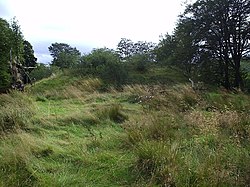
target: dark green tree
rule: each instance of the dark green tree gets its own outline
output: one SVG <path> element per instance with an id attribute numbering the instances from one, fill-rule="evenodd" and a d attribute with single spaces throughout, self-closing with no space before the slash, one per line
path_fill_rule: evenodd
<path id="1" fill-rule="evenodd" d="M 29 42 L 25 40 L 23 43 L 24 49 L 23 60 L 24 58 L 23 67 L 23 76 L 22 74 L 24 81 L 25 85 L 26 83 L 30 83 L 31 81 L 31 79 L 29 75 L 31 72 L 32 71 L 33 71 L 37 64 L 37 59 L 34 55 L 34 51 L 32 46 Z"/>
<path id="2" fill-rule="evenodd" d="M 123 63 L 121 63 L 119 56 L 114 50 L 106 48 L 100 48 L 98 49 L 93 49 L 90 54 L 85 55 L 81 58 L 81 62 L 78 66 L 78 73 L 87 75 L 86 74 L 99 77 L 103 80 L 105 84 L 108 84 L 113 85 L 119 87 L 126 82 L 128 75 Z"/>
<path id="3" fill-rule="evenodd" d="M 12 31 L 8 23 L 8 22 L 1 18 L 0 19 L 0 92 L 4 92 L 10 85 L 10 78 L 11 78 L 9 70 L 9 63 L 10 57 L 11 43 Z"/>
<path id="4" fill-rule="evenodd" d="M 147 54 L 135 54 L 129 58 L 129 65 L 132 65 L 133 66 L 133 70 L 134 68 L 137 72 L 144 73 L 148 70 L 149 63 L 149 61 L 150 63 L 149 58 Z"/>
<path id="5" fill-rule="evenodd" d="M 99 48 L 97 49 L 93 49 L 90 54 L 86 55 L 87 56 L 82 57 L 82 61 L 81 63 L 85 64 L 90 68 L 92 69 L 92 72 L 97 72 L 98 68 L 102 67 L 100 66 L 105 66 L 108 62 L 113 61 L 111 62 L 118 61 L 119 61 L 119 57 L 115 51 L 111 49 L 105 48 Z"/>
<path id="6" fill-rule="evenodd" d="M 202 51 L 210 54 L 210 58 L 213 58 L 212 63 L 216 62 L 219 66 L 221 70 L 221 77 L 223 77 L 223 84 L 228 90 L 232 87 L 243 88 L 243 80 L 241 74 L 241 70 L 240 66 L 242 57 L 248 53 L 250 49 L 250 0 L 198 0 L 193 4 L 188 6 L 184 14 L 181 19 L 181 22 L 187 20 L 192 23 L 193 30 L 192 41 L 194 45 L 199 46 L 199 53 Z"/>
<path id="7" fill-rule="evenodd" d="M 34 51 L 32 46 L 26 39 L 23 43 L 24 49 L 24 53 L 23 55 L 24 61 L 23 65 L 27 67 L 35 67 L 37 63 L 37 59 L 34 55 Z"/>
<path id="8" fill-rule="evenodd" d="M 20 25 L 19 24 L 15 17 L 14 17 L 11 22 L 12 35 L 11 39 L 12 45 L 12 56 L 19 62 L 17 63 L 22 63 L 24 59 L 23 60 L 24 46 L 23 44 L 24 40 Z"/>
<path id="9" fill-rule="evenodd" d="M 186 76 L 193 79 L 196 75 L 198 66 L 201 62 L 202 51 L 199 50 L 199 46 L 194 41 L 195 30 L 193 28 L 194 26 L 192 21 L 188 19 L 184 19 L 186 20 L 180 20 L 175 30 L 174 35 L 174 51 L 172 55 L 172 59 L 183 71 Z"/>
<path id="10" fill-rule="evenodd" d="M 139 41 L 135 43 L 130 40 L 131 39 L 122 38 L 120 42 L 118 44 L 117 48 L 117 52 L 122 60 L 125 60 L 131 57 L 131 56 L 140 54 L 141 55 L 147 55 L 149 59 L 153 60 L 154 59 L 154 55 L 153 50 L 155 48 L 155 44 L 151 42 L 141 41 Z"/>
<path id="11" fill-rule="evenodd" d="M 61 43 L 54 43 L 48 48 L 50 52 L 52 57 L 53 57 L 52 64 L 61 68 L 69 68 L 73 67 L 78 63 L 79 63 L 81 55 L 80 51 L 76 48 L 75 47 L 71 47 L 69 44 Z"/>
<path id="12" fill-rule="evenodd" d="M 167 33 L 165 36 L 161 36 L 160 40 L 158 44 L 155 48 L 154 53 L 156 56 L 156 61 L 163 64 L 173 64 L 173 59 L 174 51 L 176 48 L 176 43 L 175 36 Z"/>
<path id="13" fill-rule="evenodd" d="M 44 78 L 46 78 L 52 75 L 52 67 L 48 66 L 47 66 L 44 64 L 37 64 L 37 68 L 33 70 L 30 74 L 30 76 L 36 80 L 36 81 L 40 80 Z"/>
<path id="14" fill-rule="evenodd" d="M 23 66 L 35 66 L 36 60 L 34 56 L 34 52 L 31 45 L 28 41 L 24 41 L 22 32 L 17 20 L 15 18 L 9 23 L 5 20 L 0 18 L 0 93 L 5 91 L 16 83 L 17 79 L 25 82 L 26 76 L 27 76 L 26 71 L 29 72 L 29 70 Z"/>

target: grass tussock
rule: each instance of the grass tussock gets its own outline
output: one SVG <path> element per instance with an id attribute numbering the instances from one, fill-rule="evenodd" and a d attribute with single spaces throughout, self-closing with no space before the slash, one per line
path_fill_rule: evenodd
<path id="1" fill-rule="evenodd" d="M 250 126 L 249 109 L 250 103 L 249 96 L 243 94 L 242 96 L 229 94 L 220 98 L 213 99 L 207 97 L 206 93 L 198 93 L 187 86 L 176 86 L 172 89 L 155 87 L 152 92 L 148 87 L 140 87 L 137 92 L 136 86 L 125 88 L 133 95 L 139 94 L 141 98 L 147 98 L 147 100 L 136 101 L 144 107 L 144 114 L 139 117 L 130 118 L 124 125 L 127 135 L 126 143 L 133 150 L 137 156 L 137 160 L 133 167 L 137 172 L 138 181 L 147 181 L 146 185 L 173 186 L 245 186 L 249 184 L 249 158 Z M 240 96 L 242 100 L 239 104 L 236 102 Z"/>
<path id="2" fill-rule="evenodd" d="M 32 167 L 32 163 L 34 158 L 33 152 L 37 152 L 42 149 L 40 143 L 32 136 L 26 133 L 20 132 L 16 134 L 9 135 L 2 140 L 1 147 L 1 152 L 0 157 L 1 155 L 0 169 L 0 184 L 2 183 L 3 186 L 33 186 L 39 178 L 35 175 L 35 171 Z"/>
<path id="3" fill-rule="evenodd" d="M 120 90 L 111 89 L 101 92 L 102 84 L 98 79 L 87 79 L 73 78 L 69 81 L 68 77 L 61 75 L 37 83 L 29 93 L 12 92 L 7 95 L 0 95 L 0 120 L 2 134 L 0 144 L 0 186 L 140 186 L 248 186 L 250 182 L 250 143 L 250 96 L 242 93 L 236 94 L 221 91 L 213 92 L 206 92 L 194 90 L 188 85 L 177 85 L 173 86 L 159 85 L 128 85 Z M 32 131 L 28 129 L 32 125 Z"/>
<path id="4" fill-rule="evenodd" d="M 31 99 L 28 96 L 28 95 L 17 92 L 12 92 L 8 94 L 4 94 L 0 95 L 0 133 L 5 133 L 17 130 L 18 129 L 23 129 L 28 128 L 28 127 L 31 123 L 31 119 L 32 119 L 35 113 L 35 109 Z"/>
<path id="5" fill-rule="evenodd" d="M 99 119 L 102 120 L 108 119 L 112 121 L 117 123 L 121 123 L 128 119 L 128 117 L 122 110 L 122 105 L 118 104 L 112 104 L 109 106 L 100 107 L 97 112 L 97 114 L 96 114 Z"/>

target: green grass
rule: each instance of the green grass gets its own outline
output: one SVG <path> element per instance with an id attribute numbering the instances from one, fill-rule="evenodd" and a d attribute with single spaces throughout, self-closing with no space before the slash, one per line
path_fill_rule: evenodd
<path id="1" fill-rule="evenodd" d="M 0 139 L 0 186 L 88 186 L 92 187 L 115 186 L 247 186 L 250 181 L 250 143 L 250 96 L 242 93 L 238 94 L 228 93 L 222 91 L 202 93 L 198 93 L 191 89 L 189 85 L 175 84 L 171 86 L 153 84 L 149 85 L 126 85 L 121 92 L 111 88 L 104 92 L 98 91 L 102 84 L 100 80 L 91 78 L 72 78 L 68 75 L 62 74 L 61 75 L 41 81 L 29 89 L 25 94 L 16 92 L 0 96 L 0 118 L 1 122 Z M 153 69 L 157 76 L 164 76 L 165 71 Z"/>
<path id="2" fill-rule="evenodd" d="M 162 84 L 173 85 L 181 83 L 186 83 L 189 81 L 188 80 L 178 68 L 168 66 L 162 67 L 158 67 L 154 65 L 150 65 L 152 66 L 149 66 L 147 71 L 143 73 L 140 73 L 136 71 L 132 68 L 129 68 L 129 79 L 128 83 L 139 84 L 157 84 L 161 83 Z"/>

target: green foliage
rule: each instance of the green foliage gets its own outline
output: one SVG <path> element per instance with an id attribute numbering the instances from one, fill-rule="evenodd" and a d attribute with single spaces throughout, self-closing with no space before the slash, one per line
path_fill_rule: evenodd
<path id="1" fill-rule="evenodd" d="M 88 68 L 93 74 L 98 73 L 99 73 L 98 70 L 99 68 L 104 66 L 108 63 L 116 62 L 119 60 L 118 56 L 113 50 L 106 48 L 101 48 L 97 49 L 93 49 L 90 54 L 83 56 L 81 60 L 81 65 L 79 65 L 85 67 L 83 68 Z"/>
<path id="2" fill-rule="evenodd" d="M 135 67 L 135 70 L 141 73 L 145 73 L 148 69 L 149 64 L 148 55 L 144 54 L 136 54 L 129 58 L 129 60 L 128 60 L 130 64 Z"/>
<path id="3" fill-rule="evenodd" d="M 156 47 L 154 51 L 158 63 L 169 64 L 173 64 L 174 60 L 173 59 L 174 52 L 177 46 L 176 45 L 175 36 L 173 35 L 167 34 L 164 36 L 162 36 L 160 40 L 158 45 Z"/>
<path id="4" fill-rule="evenodd" d="M 128 74 L 125 69 L 123 64 L 119 62 L 113 62 L 109 61 L 106 65 L 103 66 L 99 69 L 100 73 L 100 77 L 104 82 L 104 83 L 108 84 L 113 85 L 119 88 L 119 87 L 123 87 L 121 86 L 126 83 L 128 75 Z"/>
<path id="5" fill-rule="evenodd" d="M 81 75 L 93 75 L 98 77 L 102 79 L 105 84 L 108 84 L 113 85 L 119 87 L 126 82 L 127 78 L 127 73 L 125 67 L 120 61 L 118 55 L 112 50 L 106 48 L 103 48 L 99 49 L 95 49 L 89 54 L 81 58 L 81 62 L 77 67 L 77 68 L 76 72 Z"/>
<path id="6" fill-rule="evenodd" d="M 23 35 L 21 29 L 21 27 L 15 17 L 14 17 L 11 22 L 12 35 L 11 39 L 12 45 L 12 54 L 13 58 L 15 57 L 18 62 L 22 64 L 24 59 L 23 55 L 24 53 L 24 40 Z"/>
<path id="7" fill-rule="evenodd" d="M 9 59 L 9 55 L 11 47 L 11 43 L 12 31 L 9 26 L 9 25 L 6 21 L 1 18 L 0 19 L 0 52 L 1 50 L 0 57 L 0 93 L 5 91 L 10 85 L 10 75 L 8 71 L 9 65 L 8 63 Z"/>
<path id="8" fill-rule="evenodd" d="M 27 67 L 35 67 L 36 65 L 37 58 L 34 55 L 34 51 L 32 46 L 26 39 L 23 43 L 24 47 L 24 61 L 23 65 Z"/>
<path id="9" fill-rule="evenodd" d="M 34 52 L 31 45 L 28 41 L 24 41 L 20 26 L 18 25 L 18 21 L 14 18 L 10 24 L 6 21 L 1 18 L 0 19 L 0 52 L 1 50 L 0 59 L 0 93 L 5 92 L 9 89 L 12 83 L 16 81 L 16 77 L 12 77 L 10 76 L 14 74 L 10 69 L 10 63 L 13 63 L 14 59 L 18 64 L 21 64 L 25 66 L 32 66 L 34 67 L 36 62 L 36 58 L 34 56 Z M 25 73 L 23 68 L 17 71 L 21 72 L 23 81 L 26 83 L 30 81 L 28 76 L 27 73 Z M 31 72 L 30 68 L 27 72 Z"/>
<path id="10" fill-rule="evenodd" d="M 10 74 L 8 72 L 8 66 L 5 62 L 5 60 L 2 65 L 1 63 L 2 63 L 0 59 L 0 94 L 1 93 L 2 93 L 6 91 L 10 86 Z"/>
<path id="11" fill-rule="evenodd" d="M 34 51 L 32 46 L 29 42 L 25 40 L 26 41 L 23 41 L 24 48 L 23 57 L 24 59 L 23 66 L 28 69 L 24 69 L 26 70 L 21 72 L 23 72 L 23 75 L 22 76 L 24 81 L 22 82 L 26 83 L 24 84 L 31 83 L 32 80 L 31 79 L 29 75 L 28 74 L 33 71 L 37 64 L 37 59 L 34 55 Z"/>
<path id="12" fill-rule="evenodd" d="M 135 43 L 130 40 L 131 39 L 122 38 L 120 42 L 118 44 L 117 48 L 117 52 L 119 55 L 121 59 L 126 60 L 126 59 L 138 54 L 144 55 L 148 55 L 151 58 L 153 58 L 153 56 L 152 52 L 155 46 L 156 45 L 151 42 L 147 42 L 139 41 Z"/>
<path id="13" fill-rule="evenodd" d="M 61 68 L 70 68 L 74 66 L 79 63 L 81 53 L 77 49 L 72 47 L 68 44 L 62 43 L 54 43 L 48 48 L 53 58 L 52 64 Z"/>
<path id="14" fill-rule="evenodd" d="M 33 70 L 30 74 L 30 76 L 31 78 L 36 80 L 36 81 L 46 78 L 50 77 L 52 74 L 53 72 L 54 74 L 57 68 L 54 66 L 47 66 L 44 64 L 38 64 L 36 68 L 36 69 Z"/>
<path id="15" fill-rule="evenodd" d="M 208 0 L 199 0 L 187 6 L 185 12 L 181 15 L 173 35 L 166 34 L 160 41 L 155 50 L 157 60 L 163 64 L 173 64 L 182 69 L 186 76 L 198 81 L 203 81 L 209 84 L 216 85 L 221 85 L 228 89 L 232 89 L 232 87 L 240 88 L 244 91 L 244 81 L 245 77 L 240 67 L 241 65 L 241 59 L 249 52 L 249 36 L 248 34 L 249 26 L 248 22 L 250 13 L 249 5 L 249 1 L 243 0 L 237 1 L 228 1 L 222 0 L 218 1 Z M 240 13 L 237 10 L 242 9 Z"/>
<path id="16" fill-rule="evenodd" d="M 220 64 L 219 71 L 222 84 L 226 89 L 230 89 L 232 86 L 243 89 L 243 78 L 240 71 L 241 58 L 249 49 L 249 42 L 244 42 L 249 40 L 248 29 L 249 31 L 249 15 L 250 17 L 249 1 L 244 0 L 236 1 L 228 1 L 220 0 L 216 2 L 209 0 L 198 0 L 193 4 L 188 6 L 184 14 L 181 18 L 177 30 L 183 30 L 185 34 L 181 39 L 186 39 L 190 38 L 191 44 L 190 46 L 196 46 L 195 50 L 193 53 L 194 58 L 201 62 L 204 60 L 203 55 L 205 55 L 205 60 L 209 60 L 213 63 L 216 62 Z M 186 29 L 190 24 L 191 29 L 186 30 Z M 230 70 L 234 70 L 231 75 Z M 239 9 L 243 10 L 239 13 Z M 212 16 L 215 19 L 211 19 Z M 234 39 L 238 37 L 238 40 Z"/>

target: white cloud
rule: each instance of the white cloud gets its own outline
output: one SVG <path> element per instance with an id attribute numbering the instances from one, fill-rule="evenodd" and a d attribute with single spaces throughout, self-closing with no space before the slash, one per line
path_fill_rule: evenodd
<path id="1" fill-rule="evenodd" d="M 16 16 L 21 26 L 25 38 L 32 43 L 35 42 L 45 41 L 56 42 L 65 42 L 71 44 L 82 45 L 92 47 L 101 47 L 106 46 L 111 48 L 115 48 L 121 37 L 131 38 L 134 41 L 143 40 L 157 42 L 160 34 L 164 34 L 167 32 L 172 32 L 177 20 L 177 16 L 185 9 L 181 5 L 183 0 L 177 0 L 173 1 L 169 0 L 69 0 L 0 0 L 7 8 L 10 13 L 9 18 Z"/>

